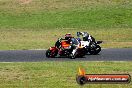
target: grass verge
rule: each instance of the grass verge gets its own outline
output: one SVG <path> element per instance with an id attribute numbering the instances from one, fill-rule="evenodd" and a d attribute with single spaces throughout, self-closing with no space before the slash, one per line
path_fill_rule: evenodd
<path id="1" fill-rule="evenodd" d="M 86 31 L 90 33 L 92 35 L 98 40 L 103 40 L 104 42 L 102 45 L 103 48 L 132 48 L 132 1 L 130 0 L 76 0 L 45 0 L 0 0 L 0 48 L 1 50 L 22 49 L 38 49 L 49 48 L 49 47 L 54 45 L 54 43 L 57 39 L 58 38 L 63 36 L 68 32 L 72 33 L 74 36 L 77 31 Z M 26 1 L 31 1 L 27 3 L 26 2 Z M 22 1 L 25 1 L 25 5 L 24 2 Z"/>
<path id="2" fill-rule="evenodd" d="M 52 87 L 57 88 L 80 88 L 80 85 L 77 84 L 75 80 L 76 75 L 78 72 L 78 67 L 81 66 L 85 69 L 88 74 L 92 73 L 93 74 L 102 74 L 100 73 L 106 74 L 110 74 L 110 73 L 114 74 L 129 73 L 131 76 L 132 74 L 132 66 L 131 62 L 82 62 L 84 61 L 78 62 L 73 61 L 71 62 L 60 62 L 56 61 L 58 62 L 41 62 L 33 63 L 35 62 L 27 63 L 0 63 L 0 87 L 3 88 L 54 88 Z M 93 88 L 100 88 L 98 87 L 105 88 L 109 88 L 107 87 L 116 88 L 130 88 L 132 87 L 132 83 L 128 84 L 95 84 L 97 85 L 91 84 L 87 84 L 82 87 L 84 88 L 88 88 L 86 87 Z"/>
<path id="3" fill-rule="evenodd" d="M 132 30 L 131 28 L 125 29 L 120 28 L 104 29 L 75 29 L 77 28 L 72 29 L 66 28 L 62 28 L 64 29 L 47 29 L 45 30 L 41 29 L 37 30 L 29 29 L 8 29 L 10 30 L 6 29 L 0 30 L 0 49 L 3 50 L 13 50 L 24 49 L 22 50 L 29 49 L 46 49 L 50 47 L 50 46 L 54 46 L 54 44 L 57 40 L 58 38 L 63 37 L 64 37 L 65 34 L 70 32 L 73 36 L 76 36 L 76 32 L 79 31 L 86 31 L 90 34 L 95 37 L 96 40 L 100 40 L 105 41 L 100 45 L 104 48 L 132 48 L 132 37 L 130 37 L 132 34 Z"/>

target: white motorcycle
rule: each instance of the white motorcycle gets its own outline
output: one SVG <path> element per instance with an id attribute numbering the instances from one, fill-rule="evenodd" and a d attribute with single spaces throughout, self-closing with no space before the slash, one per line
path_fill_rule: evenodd
<path id="1" fill-rule="evenodd" d="M 101 51 L 101 47 L 98 45 L 102 43 L 102 41 L 96 41 L 95 43 L 90 41 L 81 41 L 82 40 L 78 38 L 79 43 L 80 42 L 80 46 L 81 48 L 85 48 L 86 54 L 95 55 L 96 55 Z"/>

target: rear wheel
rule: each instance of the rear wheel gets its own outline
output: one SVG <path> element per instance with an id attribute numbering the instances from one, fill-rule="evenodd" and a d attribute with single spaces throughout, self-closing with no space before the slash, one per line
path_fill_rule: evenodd
<path id="1" fill-rule="evenodd" d="M 94 48 L 93 48 L 89 49 L 89 51 L 90 55 L 94 55 L 96 51 Z"/>
<path id="2" fill-rule="evenodd" d="M 92 55 L 96 55 L 101 51 L 101 47 L 98 45 L 94 48 L 89 49 L 89 53 Z"/>
<path id="3" fill-rule="evenodd" d="M 96 55 L 101 51 L 101 47 L 98 45 L 97 44 L 96 49 L 95 55 Z"/>
<path id="4" fill-rule="evenodd" d="M 71 54 L 70 57 L 70 59 L 75 59 L 75 55 Z"/>
<path id="5" fill-rule="evenodd" d="M 79 50 L 78 48 L 77 55 L 76 56 L 80 58 L 84 57 L 87 53 L 85 48 L 80 48 Z"/>

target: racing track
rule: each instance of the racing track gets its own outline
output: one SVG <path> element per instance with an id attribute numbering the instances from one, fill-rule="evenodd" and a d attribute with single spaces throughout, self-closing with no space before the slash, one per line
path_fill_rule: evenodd
<path id="1" fill-rule="evenodd" d="M 132 61 L 132 48 L 125 48 L 123 49 L 102 49 L 101 53 L 98 55 L 87 55 L 83 58 L 78 58 L 74 59 L 64 58 L 56 57 L 58 58 L 46 58 L 45 55 L 45 50 L 12 50 L 0 51 L 0 62 L 34 62 L 49 61 Z"/>

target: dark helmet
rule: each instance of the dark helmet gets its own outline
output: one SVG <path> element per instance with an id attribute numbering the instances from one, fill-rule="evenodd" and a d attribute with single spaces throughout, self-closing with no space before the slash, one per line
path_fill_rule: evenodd
<path id="1" fill-rule="evenodd" d="M 72 36 L 70 33 L 69 34 L 68 32 L 65 36 L 66 41 L 67 40 L 73 37 Z"/>

